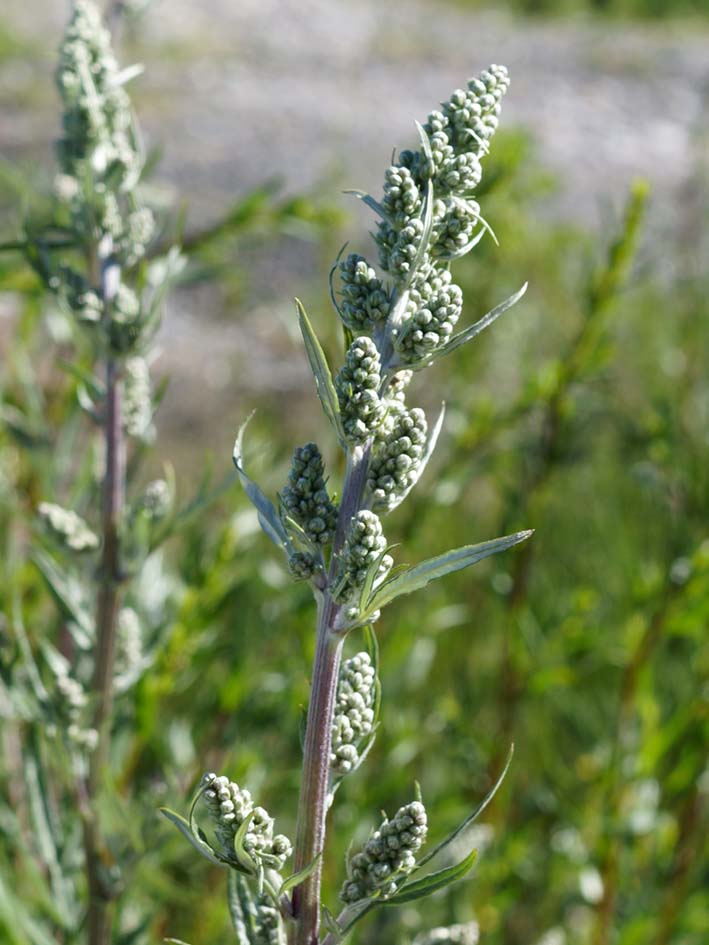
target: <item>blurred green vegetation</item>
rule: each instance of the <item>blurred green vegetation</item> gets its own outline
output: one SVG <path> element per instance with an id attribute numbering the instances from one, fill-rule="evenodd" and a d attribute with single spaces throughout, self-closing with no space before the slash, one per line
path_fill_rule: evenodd
<path id="1" fill-rule="evenodd" d="M 517 14 L 542 17 L 546 16 L 565 17 L 591 16 L 612 17 L 631 19 L 655 19 L 704 18 L 709 17 L 709 6 L 706 0 L 505 0 L 499 3 L 492 3 L 488 0 L 445 0 L 468 9 L 504 9 Z"/>
<path id="2" fill-rule="evenodd" d="M 418 779 L 429 811 L 431 842 L 445 835 L 485 795 L 514 740 L 513 768 L 493 805 L 473 829 L 481 858 L 471 878 L 418 909 L 381 910 L 359 928 L 353 942 L 406 945 L 421 928 L 476 918 L 489 944 L 704 945 L 709 921 L 708 811 L 709 561 L 709 286 L 700 221 L 709 201 L 701 167 L 678 228 L 660 241 L 641 234 L 642 183 L 609 219 L 600 237 L 545 216 L 544 199 L 555 182 L 539 168 L 523 133 L 496 137 L 480 199 L 502 247 L 486 240 L 458 266 L 470 321 L 529 279 L 528 297 L 479 339 L 415 381 L 413 390 L 432 412 L 444 396 L 450 410 L 436 456 L 410 500 L 388 520 L 387 535 L 409 563 L 451 547 L 528 526 L 537 529 L 531 543 L 395 604 L 379 623 L 384 723 L 363 771 L 344 781 L 331 815 L 326 884 L 333 909 L 348 844 L 409 798 Z M 117 787 L 106 790 L 105 813 L 125 888 L 116 943 L 154 943 L 169 935 L 197 944 L 230 940 L 223 873 L 208 866 L 155 812 L 162 803 L 182 811 L 203 770 L 219 770 L 244 783 L 292 835 L 299 777 L 299 729 L 314 646 L 314 612 L 308 589 L 292 583 L 235 482 L 210 499 L 206 480 L 191 514 L 183 517 L 167 550 L 149 557 L 129 602 L 141 616 L 154 662 L 135 686 L 119 698 L 113 761 Z M 78 942 L 76 902 L 81 893 L 80 840 L 72 824 L 69 768 L 33 688 L 52 684 L 41 655 L 45 640 L 60 646 L 71 613 L 65 600 L 57 610 L 32 556 L 34 511 L 42 498 L 83 501 L 65 490 L 77 455 L 83 456 L 83 490 L 92 489 L 94 457 L 77 402 L 78 378 L 61 363 L 82 358 L 66 325 L 15 254 L 2 254 L 0 264 L 4 298 L 18 313 L 0 377 L 0 706 L 4 752 L 0 764 L 0 940 L 15 945 Z M 276 394 L 249 429 L 252 473 L 273 492 L 282 486 L 292 446 L 291 417 Z M 232 256 L 220 233 L 201 243 L 191 273 L 225 279 Z M 335 362 L 340 343 L 324 289 L 309 307 Z M 248 233 L 246 220 L 268 221 L 266 236 L 280 231 L 260 197 L 257 214 L 235 214 L 228 238 Z M 313 392 L 310 437 L 327 430 Z M 230 430 L 213 482 L 228 474 Z M 147 476 L 142 454 L 131 465 L 137 483 Z M 177 474 L 178 493 L 186 504 L 193 488 Z"/>

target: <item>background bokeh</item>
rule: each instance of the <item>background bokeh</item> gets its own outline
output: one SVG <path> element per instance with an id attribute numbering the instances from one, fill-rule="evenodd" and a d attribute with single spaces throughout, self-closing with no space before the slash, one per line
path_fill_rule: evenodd
<path id="1" fill-rule="evenodd" d="M 247 458 L 262 486 L 273 494 L 283 485 L 292 447 L 315 438 L 339 470 L 299 340 L 291 297 L 303 298 L 334 364 L 343 344 L 328 300 L 327 273 L 342 242 L 368 253 L 369 210 L 341 191 L 350 186 L 378 193 L 392 147 L 412 144 L 413 123 L 488 62 L 505 62 L 513 79 L 478 199 L 501 244 L 486 240 L 456 267 L 471 321 L 529 279 L 528 296 L 481 338 L 418 378 L 412 394 L 432 413 L 443 398 L 450 408 L 437 453 L 414 496 L 388 520 L 387 533 L 406 562 L 527 526 L 537 530 L 531 543 L 393 605 L 380 622 L 384 721 L 369 761 L 337 794 L 326 877 L 333 907 L 348 845 L 422 786 L 434 837 L 445 835 L 487 791 L 514 740 L 515 760 L 502 790 L 474 830 L 481 858 L 472 879 L 418 908 L 379 912 L 357 933 L 356 942 L 405 944 L 430 925 L 475 919 L 489 945 L 703 945 L 709 935 L 707 770 L 709 667 L 709 237 L 709 11 L 705 0 L 510 3 L 239 0 L 160 0 L 130 6 L 119 18 L 120 59 L 147 65 L 131 93 L 155 165 L 145 192 L 164 213 L 165 241 L 178 231 L 191 261 L 166 310 L 156 371 L 169 379 L 158 418 L 156 447 L 135 472 L 141 482 L 169 463 L 185 503 L 208 477 L 228 485 L 187 520 L 184 531 L 144 569 L 134 603 L 156 643 L 152 668 L 121 701 L 115 761 L 120 790 L 109 813 L 129 892 L 121 917 L 125 945 L 175 936 L 195 944 L 229 940 L 223 876 L 201 861 L 154 813 L 159 803 L 182 809 L 201 771 L 219 769 L 244 782 L 292 832 L 299 773 L 298 730 L 313 649 L 313 611 L 307 590 L 291 582 L 229 472 L 233 433 L 254 407 Z M 0 941 L 37 943 L 34 927 L 53 929 L 48 940 L 71 943 L 39 861 L 42 848 L 22 821 L 21 739 L 32 726 L 11 707 L 6 687 L 13 658 L 13 602 L 19 601 L 28 644 L 36 650 L 61 627 L 30 556 L 29 520 L 42 497 L 67 498 L 68 472 L 80 441 L 74 379 L 57 365 L 71 350 L 63 321 L 16 254 L 0 256 L 0 349 L 3 355 L 0 502 L 4 762 L 0 768 Z M 0 239 L 12 238 L 22 214 L 51 187 L 59 119 L 51 72 L 68 5 L 49 0 L 0 7 Z M 76 844 L 58 828 L 67 865 Z"/>

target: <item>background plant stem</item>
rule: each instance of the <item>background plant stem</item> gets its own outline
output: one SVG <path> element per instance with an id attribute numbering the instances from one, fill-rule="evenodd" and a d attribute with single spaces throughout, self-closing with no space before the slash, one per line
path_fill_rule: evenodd
<path id="1" fill-rule="evenodd" d="M 103 423 L 105 466 L 102 488 L 102 551 L 98 577 L 95 657 L 92 687 L 95 703 L 93 724 L 97 734 L 97 743 L 90 760 L 88 779 L 85 788 L 84 842 L 85 862 L 89 892 L 87 932 L 89 945 L 107 945 L 110 941 L 110 905 L 114 895 L 107 875 L 108 859 L 98 817 L 97 802 L 110 744 L 117 620 L 120 604 L 120 586 L 123 578 L 121 570 L 119 528 L 125 500 L 125 446 L 122 412 L 122 385 L 119 362 L 109 354 L 105 363 L 106 393 Z M 97 261 L 93 268 L 99 268 L 105 319 L 110 316 L 110 308 L 120 281 L 120 270 L 113 256 L 110 240 L 104 239 L 98 251 Z"/>

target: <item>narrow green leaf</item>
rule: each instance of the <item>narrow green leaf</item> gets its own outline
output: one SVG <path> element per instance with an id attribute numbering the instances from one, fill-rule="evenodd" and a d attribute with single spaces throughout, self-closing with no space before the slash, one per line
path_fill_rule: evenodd
<path id="1" fill-rule="evenodd" d="M 255 939 L 256 908 L 252 896 L 242 875 L 230 869 L 227 881 L 227 901 L 233 928 L 236 935 L 237 945 L 250 945 Z"/>
<path id="2" fill-rule="evenodd" d="M 312 874 L 321 858 L 322 854 L 318 854 L 308 865 L 301 870 L 291 875 L 284 880 L 279 891 L 279 895 L 286 895 L 292 889 L 299 885 Z"/>
<path id="3" fill-rule="evenodd" d="M 340 415 L 339 404 L 332 377 L 324 352 L 315 334 L 301 301 L 297 299 L 295 301 L 298 313 L 299 323 L 306 350 L 307 356 L 315 379 L 316 389 L 324 411 L 334 428 L 340 441 L 344 446 L 345 440 Z"/>
<path id="4" fill-rule="evenodd" d="M 160 813 L 176 827 L 198 852 L 214 865 L 222 866 L 226 865 L 221 860 L 217 858 L 212 849 L 205 841 L 200 839 L 192 830 L 188 821 L 183 817 L 177 813 L 167 808 L 160 808 Z"/>
<path id="5" fill-rule="evenodd" d="M 284 527 L 271 500 L 267 498 L 259 487 L 245 472 L 243 464 L 243 434 L 251 418 L 250 416 L 239 429 L 233 449 L 233 461 L 242 486 L 257 512 L 260 525 L 265 534 L 279 547 L 287 549 L 290 543 Z"/>
<path id="6" fill-rule="evenodd" d="M 416 869 L 417 871 L 429 862 L 463 833 L 471 823 L 475 821 L 487 807 L 499 789 L 505 778 L 511 763 L 515 747 L 512 745 L 508 754 L 505 765 L 500 775 L 495 783 L 472 813 L 447 837 L 426 854 L 417 864 Z"/>
<path id="7" fill-rule="evenodd" d="M 343 194 L 355 196 L 372 209 L 377 214 L 384 219 L 386 219 L 387 215 L 382 205 L 369 194 L 363 191 L 355 189 L 346 189 Z"/>
<path id="8" fill-rule="evenodd" d="M 472 325 L 452 337 L 449 342 L 438 350 L 435 354 L 448 354 L 467 342 L 473 339 L 524 296 L 529 283 L 525 283 L 517 292 L 501 303 Z"/>
<path id="9" fill-rule="evenodd" d="M 426 186 L 426 191 L 421 212 L 421 218 L 423 225 L 423 232 L 414 258 L 412 262 L 404 284 L 408 290 L 416 274 L 420 268 L 428 251 L 433 225 L 433 215 L 434 197 L 433 182 L 429 180 Z"/>
<path id="10" fill-rule="evenodd" d="M 367 606 L 367 614 L 372 614 L 401 595 L 408 594 L 425 586 L 432 581 L 469 566 L 487 557 L 505 550 L 525 540 L 532 534 L 531 529 L 475 545 L 464 546 L 423 562 L 399 574 L 379 587 L 374 593 Z"/>
<path id="11" fill-rule="evenodd" d="M 463 878 L 471 869 L 477 857 L 477 850 L 473 850 L 461 861 L 455 865 L 430 874 L 419 880 L 404 884 L 395 895 L 381 901 L 381 905 L 398 905 L 428 896 Z"/>

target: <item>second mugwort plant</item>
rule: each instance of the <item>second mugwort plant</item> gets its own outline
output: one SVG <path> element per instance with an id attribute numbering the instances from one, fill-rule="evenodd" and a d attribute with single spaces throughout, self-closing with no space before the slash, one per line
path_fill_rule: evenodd
<path id="1" fill-rule="evenodd" d="M 366 257 L 353 253 L 337 260 L 331 274 L 331 298 L 343 326 L 347 347 L 344 364 L 334 377 L 302 303 L 296 302 L 300 327 L 319 397 L 345 458 L 345 474 L 337 503 L 331 495 L 320 449 L 313 442 L 296 448 L 287 482 L 275 505 L 245 472 L 241 428 L 232 454 L 237 472 L 267 535 L 284 552 L 292 577 L 310 583 L 317 607 L 317 640 L 303 750 L 303 764 L 292 867 L 285 869 L 292 852 L 290 840 L 275 832 L 273 817 L 253 802 L 248 790 L 215 773 L 205 774 L 187 820 L 167 808 L 163 812 L 206 858 L 229 869 L 229 906 L 239 945 L 287 942 L 291 945 L 336 945 L 371 909 L 420 899 L 464 876 L 474 863 L 474 850 L 453 866 L 424 869 L 481 811 L 498 786 L 450 836 L 420 857 L 430 825 L 420 793 L 383 822 L 362 847 L 348 858 L 337 916 L 320 901 L 327 814 L 340 781 L 361 766 L 375 739 L 379 711 L 378 652 L 373 627 L 386 604 L 435 580 L 525 540 L 529 530 L 452 550 L 412 566 L 396 567 L 381 519 L 400 504 L 418 482 L 431 456 L 444 420 L 444 410 L 431 427 L 422 409 L 408 404 L 407 393 L 414 374 L 474 338 L 523 296 L 526 286 L 467 328 L 455 331 L 462 312 L 462 290 L 452 281 L 451 266 L 491 231 L 474 196 L 509 81 L 506 68 L 494 64 L 456 92 L 418 128 L 420 148 L 402 151 L 385 173 L 382 199 L 356 192 L 377 216 L 378 271 Z M 349 633 L 362 628 L 367 648 L 342 661 L 343 645 Z"/>

